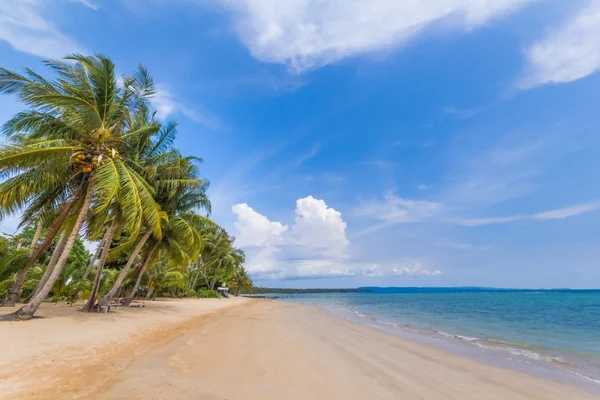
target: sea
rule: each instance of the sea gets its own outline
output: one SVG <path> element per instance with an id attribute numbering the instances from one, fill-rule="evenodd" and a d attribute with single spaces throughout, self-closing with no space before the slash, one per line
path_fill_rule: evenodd
<path id="1" fill-rule="evenodd" d="M 309 304 L 320 308 L 334 315 L 402 337 L 427 344 L 498 367 L 507 368 L 578 386 L 600 395 L 600 290 L 539 290 L 455 289 L 413 288 L 409 289 L 381 289 L 385 293 L 377 292 L 299 294 L 277 295 L 284 301 Z"/>

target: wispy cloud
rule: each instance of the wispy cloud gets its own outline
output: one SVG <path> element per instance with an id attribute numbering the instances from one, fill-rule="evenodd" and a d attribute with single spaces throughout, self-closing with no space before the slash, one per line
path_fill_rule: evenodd
<path id="1" fill-rule="evenodd" d="M 584 204 L 548 211 L 539 213 L 533 215 L 533 218 L 541 220 L 550 220 L 563 219 L 595 211 L 600 210 L 600 202 L 594 202 L 590 203 Z"/>
<path id="2" fill-rule="evenodd" d="M 383 160 L 370 160 L 365 162 L 365 164 L 371 165 L 380 168 L 384 169 L 396 167 L 394 166 L 398 165 L 394 162 Z"/>
<path id="3" fill-rule="evenodd" d="M 600 201 L 588 203 L 547 211 L 541 212 L 531 215 L 517 215 L 501 217 L 464 219 L 451 219 L 447 221 L 449 222 L 457 223 L 461 225 L 474 227 L 486 225 L 500 224 L 525 220 L 558 220 L 573 217 L 600 210 Z"/>
<path id="4" fill-rule="evenodd" d="M 447 222 L 454 223 L 465 226 L 474 227 L 489 225 L 501 224 L 518 221 L 526 219 L 531 217 L 520 215 L 516 215 L 514 216 L 496 217 L 478 218 L 448 219 Z"/>
<path id="5" fill-rule="evenodd" d="M 422 276 L 435 276 L 443 274 L 438 270 L 431 270 L 426 268 L 419 262 L 412 265 L 403 265 L 396 267 L 391 270 L 394 275 L 417 277 Z"/>
<path id="6" fill-rule="evenodd" d="M 524 140 L 517 135 L 508 135 L 490 148 L 465 161 L 459 161 L 455 170 L 451 171 L 449 180 L 445 185 L 442 191 L 442 197 L 446 203 L 463 207 L 476 205 L 487 206 L 525 196 L 533 192 L 535 187 L 535 178 L 540 175 L 543 162 L 539 161 L 546 158 L 546 154 L 542 151 L 549 146 L 550 138 Z"/>
<path id="7" fill-rule="evenodd" d="M 436 21 L 448 18 L 454 21 L 453 27 L 474 28 L 492 19 L 516 10 L 533 0 L 429 0 L 426 6 L 417 1 L 377 0 L 366 2 L 362 0 L 352 0 L 328 2 L 325 8 L 321 2 L 305 0 L 284 3 L 279 0 L 219 0 L 223 5 L 234 14 L 234 24 L 239 35 L 254 57 L 264 61 L 285 64 L 294 71 L 301 72 L 340 60 L 346 57 L 396 47 L 409 40 Z"/>
<path id="8" fill-rule="evenodd" d="M 600 9 L 600 2 L 592 0 L 577 13 L 567 20 L 565 24 L 552 32 L 545 38 L 535 43 L 526 50 L 527 64 L 525 76 L 519 83 L 520 88 L 525 89 L 551 83 L 563 83 L 575 81 L 590 75 L 600 70 Z"/>
<path id="9" fill-rule="evenodd" d="M 420 221 L 431 218 L 437 215 L 442 211 L 443 207 L 442 203 L 419 200 L 412 200 L 399 197 L 393 194 L 387 194 L 383 200 L 362 201 L 354 211 L 355 215 L 359 216 L 372 218 L 377 220 L 394 223 L 403 223 Z"/>
<path id="10" fill-rule="evenodd" d="M 99 4 L 95 4 L 97 3 L 90 1 L 92 0 L 70 0 L 73 2 L 82 4 L 87 7 L 93 10 L 97 10 L 100 8 Z"/>
<path id="11" fill-rule="evenodd" d="M 182 102 L 173 95 L 168 88 L 162 85 L 157 85 L 157 91 L 152 103 L 157 112 L 159 118 L 164 119 L 176 113 L 180 113 L 193 121 L 202 125 L 211 130 L 221 130 L 226 128 L 217 117 L 208 111 L 200 108 L 199 106 L 191 106 Z"/>
<path id="12" fill-rule="evenodd" d="M 0 40 L 6 41 L 16 50 L 42 57 L 58 59 L 69 53 L 83 53 L 83 49 L 72 39 L 63 33 L 47 19 L 43 16 L 43 9 L 48 3 L 37 0 L 2 0 L 0 4 Z"/>
<path id="13" fill-rule="evenodd" d="M 305 153 L 300 155 L 296 161 L 296 166 L 299 166 L 313 158 L 317 156 L 320 150 L 320 145 L 315 143 L 309 151 Z"/>
<path id="14" fill-rule="evenodd" d="M 454 117 L 454 118 L 462 120 L 471 118 L 481 112 L 481 108 L 460 108 L 448 106 L 441 109 L 443 113 Z"/>
<path id="15" fill-rule="evenodd" d="M 437 245 L 443 247 L 449 248 L 451 249 L 466 250 L 474 248 L 474 246 L 468 243 L 464 243 L 458 242 L 451 240 L 446 240 L 448 239 L 444 240 L 440 240 L 436 242 Z"/>
<path id="16" fill-rule="evenodd" d="M 424 191 L 429 190 L 433 188 L 433 186 L 425 184 L 419 184 L 417 188 L 419 189 L 417 190 Z"/>

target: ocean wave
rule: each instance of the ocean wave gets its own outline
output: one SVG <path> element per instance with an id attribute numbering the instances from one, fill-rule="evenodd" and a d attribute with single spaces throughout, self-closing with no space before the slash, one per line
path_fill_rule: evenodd
<path id="1" fill-rule="evenodd" d="M 600 384 L 600 380 L 594 379 L 583 374 L 570 370 L 567 371 L 571 373 L 572 374 L 578 376 L 584 379 L 592 382 L 598 384 Z"/>
<path id="2" fill-rule="evenodd" d="M 473 342 L 481 340 L 480 338 L 462 335 L 456 334 L 452 334 L 441 331 L 436 331 L 436 333 L 440 335 L 445 337 L 454 338 L 469 342 Z"/>

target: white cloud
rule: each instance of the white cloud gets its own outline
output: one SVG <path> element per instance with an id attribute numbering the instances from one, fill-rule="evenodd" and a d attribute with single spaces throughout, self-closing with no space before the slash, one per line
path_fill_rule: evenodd
<path id="1" fill-rule="evenodd" d="M 425 184 L 421 184 L 417 186 L 418 190 L 423 191 L 429 190 L 433 188 L 433 186 Z"/>
<path id="2" fill-rule="evenodd" d="M 90 0 L 70 0 L 73 2 L 82 4 L 87 7 L 93 10 L 98 10 L 100 6 Z"/>
<path id="3" fill-rule="evenodd" d="M 156 93 L 153 99 L 152 103 L 157 112 L 157 116 L 161 119 L 165 119 L 173 114 L 180 113 L 182 114 L 191 120 L 202 125 L 211 130 L 219 130 L 224 128 L 218 118 L 206 110 L 202 110 L 198 107 L 192 107 L 185 104 L 175 97 L 165 85 L 156 85 Z"/>
<path id="4" fill-rule="evenodd" d="M 541 220 L 548 220 L 563 219 L 595 211 L 600 210 L 600 202 L 593 202 L 560 209 L 538 213 L 532 216 L 533 218 Z"/>
<path id="5" fill-rule="evenodd" d="M 341 213 L 332 208 L 328 207 L 324 201 L 309 196 L 296 201 L 296 214 L 295 223 L 290 232 L 288 244 L 291 244 L 310 248 L 323 254 L 328 254 L 334 257 L 341 257 L 349 242 L 346 236 L 346 222 L 343 221 Z"/>
<path id="6" fill-rule="evenodd" d="M 246 204 L 237 204 L 231 210 L 238 216 L 235 223 L 237 242 L 240 246 L 250 248 L 248 254 L 248 269 L 255 276 L 265 278 L 332 277 L 349 276 L 355 274 L 344 262 L 346 248 L 349 244 L 346 234 L 346 226 L 341 213 L 330 207 L 322 200 L 310 196 L 296 200 L 296 222 L 289 231 L 287 225 L 271 221 L 265 216 L 258 213 Z M 252 250 L 258 246 L 258 251 Z"/>
<path id="7" fill-rule="evenodd" d="M 443 209 L 443 204 L 429 201 L 405 199 L 392 194 L 388 194 L 383 201 L 378 201 L 362 202 L 355 210 L 356 215 L 393 223 L 402 223 L 420 221 L 433 217 L 440 213 Z"/>
<path id="8" fill-rule="evenodd" d="M 521 135 L 511 134 L 504 137 L 496 144 L 487 150 L 479 153 L 474 157 L 457 161 L 456 166 L 457 170 L 450 173 L 451 179 L 443 190 L 442 197 L 448 205 L 455 205 L 463 207 L 476 205 L 487 206 L 528 195 L 534 190 L 534 180 L 540 173 L 540 169 L 547 160 L 548 153 L 552 154 L 553 149 L 549 148 L 550 139 L 539 140 L 534 138 L 523 140 Z"/>
<path id="9" fill-rule="evenodd" d="M 531 215 L 517 215 L 501 217 L 483 218 L 449 220 L 448 222 L 452 222 L 471 227 L 506 223 L 524 220 L 529 220 L 533 219 L 538 220 L 558 220 L 580 215 L 595 211 L 600 210 L 600 202 L 597 201 L 589 203 L 553 210 L 541 212 Z"/>
<path id="10" fill-rule="evenodd" d="M 495 17 L 517 10 L 522 6 L 536 0 L 429 0 L 425 3 L 421 1 L 375 0 L 370 1 L 358 0 L 296 0 L 290 1 L 270 0 L 219 0 L 226 8 L 234 13 L 235 26 L 242 40 L 250 50 L 253 56 L 263 61 L 286 64 L 292 69 L 299 72 L 331 63 L 349 56 L 371 52 L 397 46 L 405 42 L 433 23 L 448 18 L 464 29 L 474 28 Z"/>
<path id="11" fill-rule="evenodd" d="M 283 243 L 283 235 L 289 228 L 277 222 L 271 222 L 268 218 L 254 210 L 245 203 L 232 206 L 232 210 L 237 216 L 237 222 L 234 224 L 237 231 L 236 243 L 241 246 L 271 246 Z"/>
<path id="12" fill-rule="evenodd" d="M 433 276 L 442 275 L 441 271 L 437 270 L 431 270 L 424 268 L 421 262 L 416 262 L 411 265 L 400 265 L 392 269 L 392 273 L 395 275 L 416 277 L 421 276 Z"/>
<path id="13" fill-rule="evenodd" d="M 82 53 L 82 49 L 70 38 L 64 34 L 42 15 L 43 6 L 48 4 L 37 0 L 2 0 L 0 4 L 0 40 L 6 41 L 16 50 L 48 58 L 61 58 L 70 53 Z"/>
<path id="14" fill-rule="evenodd" d="M 372 277 L 378 277 L 383 276 L 383 273 L 380 268 L 376 265 L 372 265 L 372 266 L 367 267 L 363 272 L 364 275 Z"/>
<path id="15" fill-rule="evenodd" d="M 519 221 L 529 218 L 528 216 L 517 215 L 515 216 L 498 217 L 480 218 L 471 218 L 450 220 L 449 222 L 457 223 L 464 226 L 475 227 L 489 225 L 500 224 Z"/>
<path id="16" fill-rule="evenodd" d="M 450 115 L 458 119 L 462 120 L 471 118 L 477 114 L 482 110 L 478 108 L 464 109 L 453 107 L 447 106 L 449 107 L 442 107 L 442 113 Z"/>
<path id="17" fill-rule="evenodd" d="M 525 77 L 521 81 L 519 87 L 524 88 L 529 88 L 551 83 L 563 83 L 575 81 L 597 72 L 600 68 L 600 3 L 596 0 L 591 0 L 588 4 L 562 26 L 543 39 L 535 43 L 525 51 L 528 63 Z"/>

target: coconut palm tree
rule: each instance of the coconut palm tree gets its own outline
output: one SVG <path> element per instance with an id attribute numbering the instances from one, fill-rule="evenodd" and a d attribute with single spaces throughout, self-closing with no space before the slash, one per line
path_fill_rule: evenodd
<path id="1" fill-rule="evenodd" d="M 156 133 L 150 132 L 145 135 L 138 135 L 126 141 L 126 151 L 131 155 L 128 159 L 132 167 L 139 171 L 155 189 L 155 199 L 163 211 L 161 238 L 153 234 L 148 230 L 141 238 L 131 253 L 128 261 L 111 289 L 101 300 L 104 305 L 114 297 L 145 245 L 149 248 L 142 264 L 148 265 L 155 251 L 160 251 L 161 246 L 171 247 L 171 256 L 185 254 L 185 258 L 196 258 L 201 250 L 202 242 L 200 234 L 193 226 L 202 223 L 200 216 L 189 212 L 195 209 L 203 208 L 210 212 L 210 203 L 206 196 L 207 182 L 199 178 L 197 163 L 202 161 L 194 157 L 183 157 L 173 146 L 176 133 L 176 124 L 170 123 L 161 126 L 147 108 L 141 108 L 136 117 L 136 123 L 160 127 Z M 135 295 L 136 287 L 130 297 Z M 140 275 L 146 270 L 141 268 Z M 164 238 L 164 243 L 160 243 Z"/>
<path id="2" fill-rule="evenodd" d="M 230 282 L 230 286 L 235 289 L 235 296 L 238 296 L 241 290 L 248 290 L 252 289 L 253 285 L 252 281 L 246 270 L 243 266 L 239 265 L 236 269 L 234 274 Z"/>
<path id="3" fill-rule="evenodd" d="M 5 125 L 4 133 L 10 141 L 0 149 L 0 176 L 12 178 L 11 184 L 4 193 L 0 192 L 0 204 L 5 212 L 13 212 L 26 207 L 25 218 L 55 209 L 68 198 L 74 198 L 72 229 L 67 230 L 64 248 L 46 282 L 29 302 L 14 313 L 0 317 L 0 319 L 30 319 L 50 291 L 66 262 L 77 237 L 88 217 L 101 220 L 107 216 L 113 202 L 118 202 L 124 216 L 124 226 L 134 238 L 142 229 L 142 224 L 157 237 L 161 236 L 161 211 L 154 199 L 151 187 L 144 178 L 119 152 L 125 149 L 125 142 L 156 128 L 145 126 L 137 129 L 131 118 L 139 107 L 143 107 L 154 91 L 153 82 L 143 67 L 134 74 L 123 78 L 123 83 L 119 87 L 114 71 L 114 65 L 108 58 L 100 56 L 87 57 L 75 55 L 66 58 L 74 63 L 51 61 L 46 63 L 59 78 L 47 80 L 30 70 L 22 75 L 0 68 L 0 93 L 14 94 L 30 108 L 16 116 Z M 32 175 L 45 179 L 32 182 Z M 72 196 L 79 191 L 83 196 Z"/>

